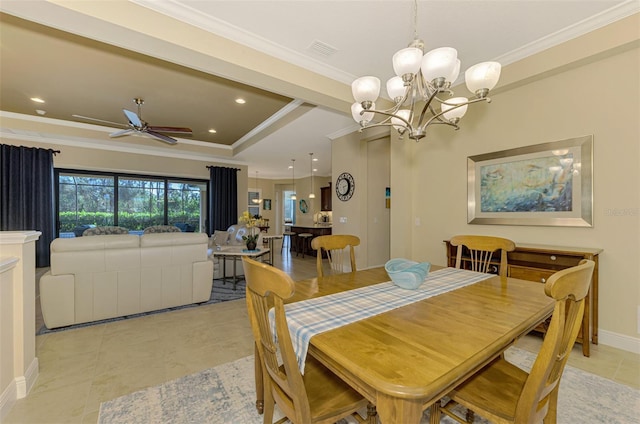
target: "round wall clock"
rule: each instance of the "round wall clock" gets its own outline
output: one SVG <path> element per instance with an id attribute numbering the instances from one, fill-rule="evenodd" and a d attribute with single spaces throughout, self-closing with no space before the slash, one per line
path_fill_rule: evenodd
<path id="1" fill-rule="evenodd" d="M 347 201 L 353 196 L 355 188 L 354 178 L 350 173 L 344 172 L 337 177 L 336 184 L 336 193 L 338 198 L 342 201 Z"/>

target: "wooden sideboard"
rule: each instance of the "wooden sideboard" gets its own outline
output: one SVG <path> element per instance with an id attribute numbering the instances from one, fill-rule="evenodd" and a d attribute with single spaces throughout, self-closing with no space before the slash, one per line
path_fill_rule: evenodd
<path id="1" fill-rule="evenodd" d="M 590 345 L 589 340 L 594 344 L 598 344 L 598 283 L 599 263 L 598 258 L 603 249 L 591 248 L 565 247 L 530 244 L 517 244 L 514 251 L 508 253 L 508 276 L 541 283 L 545 283 L 548 277 L 557 271 L 577 265 L 583 259 L 593 260 L 595 264 L 591 287 L 586 299 L 584 316 L 581 329 L 577 338 L 577 342 L 582 344 L 583 356 L 590 356 Z M 447 266 L 455 267 L 457 248 L 450 245 L 449 240 L 445 240 L 447 252 Z M 492 272 L 497 274 L 499 266 L 500 255 L 496 253 L 494 266 Z M 468 267 L 469 259 L 464 249 L 462 259 L 462 267 Z M 547 326 L 543 325 L 536 330 L 545 332 Z"/>

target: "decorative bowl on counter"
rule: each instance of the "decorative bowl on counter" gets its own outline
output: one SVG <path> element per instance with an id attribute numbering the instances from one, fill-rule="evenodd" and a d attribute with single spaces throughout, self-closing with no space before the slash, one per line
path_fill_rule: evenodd
<path id="1" fill-rule="evenodd" d="M 430 262 L 424 262 L 420 263 L 402 258 L 396 258 L 388 261 L 385 265 L 385 269 L 393 282 L 393 283 L 402 288 L 412 290 L 417 289 L 425 280 L 430 269 Z"/>

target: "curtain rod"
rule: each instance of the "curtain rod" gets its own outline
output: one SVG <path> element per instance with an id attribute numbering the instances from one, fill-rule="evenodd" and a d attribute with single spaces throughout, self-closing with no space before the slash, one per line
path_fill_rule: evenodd
<path id="1" fill-rule="evenodd" d="M 221 168 L 232 169 L 238 171 L 242 170 L 239 168 L 233 168 L 223 167 L 219 167 Z M 206 166 L 207 169 L 215 168 L 218 166 Z"/>

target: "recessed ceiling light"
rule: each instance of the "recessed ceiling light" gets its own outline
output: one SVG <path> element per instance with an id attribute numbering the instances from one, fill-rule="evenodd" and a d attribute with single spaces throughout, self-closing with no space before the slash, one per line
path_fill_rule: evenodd
<path id="1" fill-rule="evenodd" d="M 33 97 L 30 99 L 34 102 L 39 103 L 44 103 L 46 102 L 42 99 L 37 97 Z"/>
<path id="2" fill-rule="evenodd" d="M 214 134 L 218 132 L 214 129 L 209 129 L 208 132 Z"/>
<path id="3" fill-rule="evenodd" d="M 245 104 L 246 102 L 246 100 L 242 98 L 237 98 L 235 101 L 236 103 L 241 104 Z"/>
<path id="4" fill-rule="evenodd" d="M 45 115 L 46 113 L 46 111 L 40 109 L 36 109 L 36 113 L 40 115 Z"/>
<path id="5" fill-rule="evenodd" d="M 312 161 L 318 161 L 318 158 L 313 158 Z"/>

